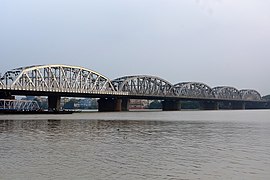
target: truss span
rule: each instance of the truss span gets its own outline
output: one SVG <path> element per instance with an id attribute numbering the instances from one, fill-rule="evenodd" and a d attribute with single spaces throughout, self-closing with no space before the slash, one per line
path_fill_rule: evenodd
<path id="1" fill-rule="evenodd" d="M 4 110 L 19 111 L 37 111 L 41 109 L 36 101 L 24 100 L 20 100 L 0 99 L 0 110 Z"/>
<path id="2" fill-rule="evenodd" d="M 241 100 L 241 96 L 239 91 L 235 88 L 234 87 L 222 86 L 218 86 L 220 87 L 216 87 L 212 88 L 212 92 L 213 92 L 215 98 L 220 99 L 224 99 L 237 100 Z"/>
<path id="3" fill-rule="evenodd" d="M 152 76 L 143 75 L 140 75 L 136 76 L 127 76 L 118 78 L 112 81 L 112 83 L 117 91 L 120 91 L 127 92 L 132 95 L 156 96 L 164 96 L 171 95 L 172 91 L 173 85 L 167 81 L 158 77 Z"/>
<path id="4" fill-rule="evenodd" d="M 243 89 L 245 90 L 240 90 L 240 92 L 239 92 L 241 96 L 242 99 L 245 100 L 254 100 L 258 101 L 262 99 L 260 93 L 259 93 L 255 90 L 247 89 Z"/>
<path id="5" fill-rule="evenodd" d="M 4 88 L 4 85 L 1 79 L 0 80 L 0 89 Z"/>
<path id="6" fill-rule="evenodd" d="M 112 81 L 99 73 L 79 66 L 59 65 L 37 65 L 35 66 L 30 66 L 17 68 L 6 72 L 0 79 L 0 90 L 2 94 L 1 97 L 5 97 L 6 92 L 10 93 L 27 95 L 24 93 L 39 95 L 39 94 L 44 95 L 52 94 L 55 92 L 59 92 L 59 94 L 69 96 L 74 95 L 78 96 L 80 95 L 95 96 L 108 95 L 112 98 L 112 95 L 127 96 L 135 98 L 142 98 L 143 96 L 149 98 L 173 98 L 184 99 L 191 98 L 201 100 L 201 99 L 216 100 L 232 100 L 255 101 L 262 101 L 261 95 L 257 91 L 245 89 L 240 91 L 233 87 L 221 86 L 212 88 L 203 83 L 197 82 L 182 82 L 174 85 L 167 81 L 159 77 L 146 75 L 142 75 L 126 76 L 118 78 Z"/>
<path id="7" fill-rule="evenodd" d="M 81 67 L 76 66 L 60 65 L 39 65 L 37 66 L 21 67 L 6 72 L 1 79 L 2 84 L 6 89 L 19 90 L 43 91 L 54 92 L 59 92 L 82 93 L 107 93 L 115 92 L 114 88 L 109 79 L 102 75 L 94 71 Z"/>
<path id="8" fill-rule="evenodd" d="M 181 83 L 175 84 L 173 88 L 174 95 L 179 96 L 187 97 L 204 98 L 214 98 L 211 87 L 203 83 L 195 82 L 183 82 Z"/>

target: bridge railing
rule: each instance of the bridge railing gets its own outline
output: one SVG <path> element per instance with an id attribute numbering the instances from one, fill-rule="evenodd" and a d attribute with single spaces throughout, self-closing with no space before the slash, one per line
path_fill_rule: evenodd
<path id="1" fill-rule="evenodd" d="M 13 86 L 0 86 L 0 89 L 12 90 L 17 91 L 28 91 L 45 92 L 55 92 L 68 93 L 72 93 L 89 94 L 104 94 L 121 95 L 126 95 L 130 94 L 128 92 L 116 91 L 100 90 L 82 89 L 63 88 L 51 87 L 46 87 L 42 86 L 38 87 L 24 86 L 19 86 L 21 87 L 16 86 L 12 87 Z"/>

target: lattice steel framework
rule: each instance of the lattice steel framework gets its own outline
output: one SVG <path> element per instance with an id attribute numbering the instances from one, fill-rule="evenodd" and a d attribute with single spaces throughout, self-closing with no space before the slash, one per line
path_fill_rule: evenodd
<path id="1" fill-rule="evenodd" d="M 74 93 L 97 94 L 123 95 L 154 96 L 158 96 L 162 97 L 166 96 L 175 97 L 201 98 L 210 99 L 243 100 L 252 100 L 257 101 L 261 100 L 261 96 L 256 90 L 242 90 L 240 91 L 233 87 L 223 86 L 212 88 L 203 83 L 195 82 L 184 82 L 173 85 L 169 82 L 161 78 L 153 76 L 143 75 L 121 77 L 111 81 L 106 77 L 94 71 L 82 67 L 63 65 L 37 65 L 35 66 L 21 67 L 6 72 L 0 79 L 0 90 L 21 90 L 30 91 Z"/>
<path id="2" fill-rule="evenodd" d="M 127 92 L 130 94 L 136 95 L 155 96 L 162 96 L 171 95 L 172 93 L 172 89 L 173 85 L 167 81 L 158 77 L 152 76 L 143 75 L 139 75 L 137 76 L 127 76 L 119 78 L 116 79 L 112 81 L 112 83 L 117 91 L 122 91 Z"/>
<path id="3" fill-rule="evenodd" d="M 0 87 L 1 89 L 4 88 L 4 85 L 2 81 L 1 80 L 0 78 Z"/>
<path id="4" fill-rule="evenodd" d="M 173 91 L 176 96 L 190 97 L 203 98 L 214 98 L 211 87 L 203 83 L 195 82 L 183 82 L 174 85 Z"/>
<path id="5" fill-rule="evenodd" d="M 259 94 L 256 90 L 244 89 L 245 90 L 240 90 L 239 92 L 241 96 L 242 99 L 245 100 L 258 100 L 258 101 L 262 99 L 260 93 Z"/>
<path id="6" fill-rule="evenodd" d="M 41 109 L 36 101 L 24 100 L 16 100 L 4 99 L 0 99 L 0 110 L 6 110 L 23 111 L 36 111 Z"/>
<path id="7" fill-rule="evenodd" d="M 219 86 L 221 87 L 216 87 L 212 88 L 212 92 L 213 92 L 215 98 L 220 99 L 226 99 L 241 100 L 241 96 L 239 92 L 236 88 L 232 87 L 224 86 Z"/>
<path id="8" fill-rule="evenodd" d="M 109 79 L 102 75 L 94 71 L 81 67 L 76 66 L 60 65 L 40 65 L 36 66 L 23 67 L 19 68 L 6 72 L 1 79 L 2 84 L 6 89 L 19 90 L 45 91 L 61 92 L 84 93 L 96 93 L 115 92 L 114 88 Z"/>

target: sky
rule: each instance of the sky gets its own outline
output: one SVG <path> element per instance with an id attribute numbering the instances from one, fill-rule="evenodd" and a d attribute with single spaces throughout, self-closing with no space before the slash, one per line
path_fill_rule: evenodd
<path id="1" fill-rule="evenodd" d="M 220 86 L 232 86 L 238 89 L 255 89 L 263 95 L 270 94 L 270 0 L 264 0 L 22 0 L 0 0 L 0 71 L 3 75 L 5 71 L 19 67 L 38 64 L 62 64 L 80 66 L 99 72 L 109 78 L 113 79 L 127 75 L 137 75 L 146 74 L 160 77 L 174 84 L 188 81 L 205 83 L 211 87 Z"/>

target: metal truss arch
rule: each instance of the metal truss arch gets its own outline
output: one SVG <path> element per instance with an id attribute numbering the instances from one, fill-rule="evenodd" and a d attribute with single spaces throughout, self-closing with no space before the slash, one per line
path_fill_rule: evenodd
<path id="1" fill-rule="evenodd" d="M 230 99 L 241 100 L 241 96 L 239 91 L 236 88 L 227 86 L 220 86 L 212 88 L 212 91 L 215 98 L 222 99 Z"/>
<path id="2" fill-rule="evenodd" d="M 2 82 L 6 88 L 20 90 L 46 91 L 70 92 L 81 93 L 85 93 L 95 91 L 115 91 L 112 84 L 110 80 L 104 76 L 94 71 L 81 67 L 77 66 L 61 65 L 56 64 L 54 65 L 42 65 L 23 67 L 17 68 L 6 72 L 1 79 Z"/>
<path id="3" fill-rule="evenodd" d="M 244 90 L 240 90 L 239 92 L 241 96 L 242 99 L 245 100 L 258 100 L 258 101 L 262 99 L 260 93 L 255 90 L 249 89 L 242 89 Z"/>
<path id="4" fill-rule="evenodd" d="M 113 84 L 115 89 L 118 91 L 128 92 L 129 94 L 133 94 L 151 96 L 162 96 L 171 95 L 173 86 L 171 83 L 161 78 L 155 76 L 143 75 L 136 75 L 134 76 L 126 76 L 118 78 L 112 81 L 112 85 Z"/>
<path id="5" fill-rule="evenodd" d="M 0 110 L 4 110 L 19 111 L 37 111 L 41 109 L 36 101 L 24 100 L 7 99 L 0 99 Z"/>
<path id="6" fill-rule="evenodd" d="M 3 89 L 5 87 L 4 84 L 0 78 L 0 89 Z M 1 77 L 0 77 L 1 78 Z"/>
<path id="7" fill-rule="evenodd" d="M 179 96 L 191 97 L 204 98 L 214 98 L 211 87 L 203 83 L 197 82 L 183 82 L 181 83 L 175 84 L 173 88 L 174 95 Z"/>
<path id="8" fill-rule="evenodd" d="M 255 101 L 261 101 L 262 99 L 260 94 L 254 90 L 245 89 L 240 91 L 233 87 L 221 86 L 212 88 L 203 83 L 197 82 L 183 82 L 174 85 L 167 81 L 159 77 L 146 75 L 137 75 L 120 77 L 112 81 L 108 78 L 97 72 L 82 67 L 76 66 L 62 65 L 57 64 L 53 65 L 40 65 L 21 67 L 5 72 L 1 78 L 0 76 L 0 88 L 3 98 L 9 93 L 12 94 L 32 94 L 37 95 L 42 94 L 47 95 L 54 94 L 56 91 L 58 95 L 77 96 L 91 96 L 100 97 L 104 95 L 112 97 L 114 95 L 125 96 L 133 98 L 145 98 L 174 99 L 196 99 L 200 100 L 204 99 L 209 100 L 218 100 L 225 101 L 232 100 Z"/>

